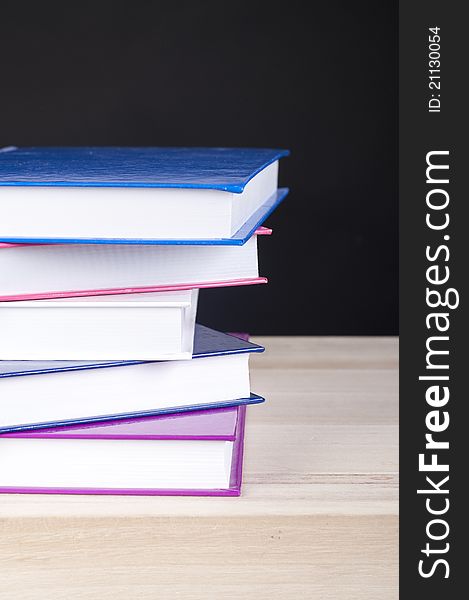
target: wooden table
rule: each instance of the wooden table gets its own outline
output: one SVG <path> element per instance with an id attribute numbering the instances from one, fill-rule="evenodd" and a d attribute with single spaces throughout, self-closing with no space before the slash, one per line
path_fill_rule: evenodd
<path id="1" fill-rule="evenodd" d="M 244 486 L 242 498 L 187 498 L 0 496 L 0 551 L 1 597 L 6 599 L 155 600 L 177 599 L 296 600 L 384 600 L 397 598 L 398 482 L 398 344 L 396 338 L 264 338 L 254 340 L 268 347 L 266 354 L 252 357 L 252 390 L 267 397 L 268 403 L 248 409 Z"/>

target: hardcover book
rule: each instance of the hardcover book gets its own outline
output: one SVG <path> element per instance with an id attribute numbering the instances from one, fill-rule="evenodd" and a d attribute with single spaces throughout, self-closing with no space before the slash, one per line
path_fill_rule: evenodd
<path id="1" fill-rule="evenodd" d="M 29 300 L 9 302 L 0 302 L 0 360 L 178 360 L 191 358 L 193 342 L 198 289 L 185 291 L 54 299 L 50 300 Z"/>
<path id="2" fill-rule="evenodd" d="M 209 148 L 113 148 L 109 147 L 67 148 L 32 147 L 26 148 L 7 147 L 0 150 L 0 242 L 61 243 L 108 243 L 129 244 L 196 243 L 244 244 L 285 196 L 288 190 L 277 187 L 278 161 L 289 153 L 285 150 Z"/>
<path id="3" fill-rule="evenodd" d="M 0 302 L 0 360 L 172 360 L 191 359 L 192 353 L 198 290 L 187 291 L 117 295 L 41 300 Z"/>
<path id="4" fill-rule="evenodd" d="M 249 368 L 249 356 L 253 353 L 263 352 L 264 348 L 239 337 L 221 333 L 198 324 L 195 328 L 193 360 L 152 362 L 138 361 L 0 361 L 0 432 L 17 431 L 63 425 L 181 412 L 263 402 L 262 398 L 250 393 Z"/>
<path id="5" fill-rule="evenodd" d="M 177 291 L 185 289 L 247 285 L 266 283 L 267 279 L 259 276 L 257 252 L 257 236 L 270 235 L 271 230 L 262 226 L 243 246 L 221 245 L 185 245 L 49 244 L 0 244 L 0 301 L 55 298 L 168 291 Z"/>
<path id="6" fill-rule="evenodd" d="M 83 427 L 66 427 L 0 435 L 0 493 L 157 495 L 239 496 L 241 487 L 245 415 L 245 406 L 240 407 L 134 420 Z"/>

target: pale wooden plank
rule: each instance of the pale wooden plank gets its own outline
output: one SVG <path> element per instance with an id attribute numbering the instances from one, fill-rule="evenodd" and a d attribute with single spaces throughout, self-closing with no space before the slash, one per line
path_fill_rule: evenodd
<path id="1" fill-rule="evenodd" d="M 362 367 L 379 369 L 384 368 L 398 368 L 398 337 L 312 337 L 302 336 L 292 337 L 256 336 L 251 340 L 266 347 L 266 351 L 262 354 L 253 356 L 252 363 L 255 369 L 288 368 L 307 368 L 314 369 L 337 368 L 353 369 Z"/>
<path id="2" fill-rule="evenodd" d="M 113 599 L 136 598 L 229 599 L 292 599 L 297 598 L 347 600 L 383 600 L 397 598 L 397 550 L 396 546 L 397 520 L 395 516 L 327 516 L 310 517 L 217 517 L 122 519 L 48 519 L 11 521 L 2 527 L 0 555 L 8 558 L 3 560 L 4 571 L 8 576 L 2 583 L 2 591 L 6 598 L 23 599 L 51 598 L 58 599 L 88 598 Z"/>
<path id="3" fill-rule="evenodd" d="M 320 515 L 324 514 L 339 515 L 366 515 L 370 514 L 397 515 L 398 486 L 397 477 L 393 475 L 347 474 L 312 474 L 309 483 L 291 484 L 264 483 L 260 484 L 245 483 L 242 498 L 193 498 L 188 502 L 186 498 L 168 498 L 91 496 L 69 497 L 44 495 L 34 497 L 34 502 L 27 496 L 13 495 L 3 496 L 0 506 L 0 518 L 4 524 L 9 520 L 22 520 L 26 524 L 28 518 L 79 517 L 155 517 L 230 516 Z"/>

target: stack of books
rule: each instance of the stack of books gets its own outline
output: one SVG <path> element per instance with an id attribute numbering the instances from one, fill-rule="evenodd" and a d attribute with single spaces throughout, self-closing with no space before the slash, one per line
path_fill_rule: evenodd
<path id="1" fill-rule="evenodd" d="M 250 390 L 248 356 L 265 349 L 248 341 L 247 335 L 220 333 L 196 323 L 198 288 L 260 284 L 268 281 L 258 275 L 257 238 L 272 233 L 261 224 L 289 192 L 277 187 L 278 163 L 289 152 L 264 149 L 178 148 L 6 148 L 0 149 L 0 483 L 0 493 L 30 493 L 178 495 L 240 495 L 246 406 L 265 401 Z"/>

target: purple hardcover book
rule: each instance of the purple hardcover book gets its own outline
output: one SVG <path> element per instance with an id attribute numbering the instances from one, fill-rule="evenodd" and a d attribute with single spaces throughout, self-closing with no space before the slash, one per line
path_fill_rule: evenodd
<path id="1" fill-rule="evenodd" d="M 34 431 L 0 434 L 0 493 L 47 494 L 142 495 L 213 496 L 239 496 L 241 487 L 246 406 L 227 408 L 95 424 L 52 428 Z"/>

